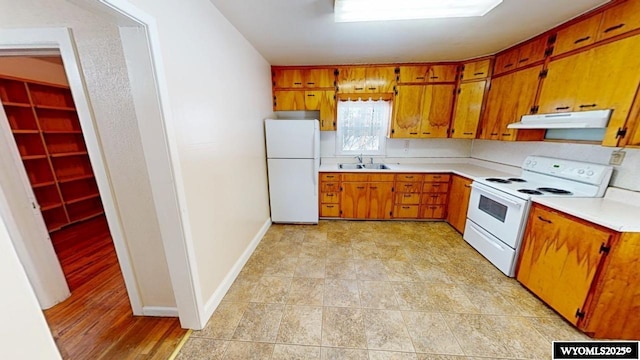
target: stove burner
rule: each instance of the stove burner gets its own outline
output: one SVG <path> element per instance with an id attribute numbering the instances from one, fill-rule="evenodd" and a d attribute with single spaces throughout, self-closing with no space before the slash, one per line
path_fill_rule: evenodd
<path id="1" fill-rule="evenodd" d="M 509 178 L 508 180 L 513 182 L 517 182 L 522 183 L 527 182 L 527 180 L 520 178 Z"/>
<path id="2" fill-rule="evenodd" d="M 566 190 L 553 188 L 545 187 L 541 187 L 536 189 L 538 190 L 551 193 L 554 194 L 569 195 L 573 194 L 571 192 Z"/>
<path id="3" fill-rule="evenodd" d="M 531 195 L 540 195 L 544 194 L 540 191 L 531 189 L 520 189 L 516 191 Z"/>
<path id="4" fill-rule="evenodd" d="M 505 179 L 495 178 L 487 178 L 486 181 L 499 183 L 503 184 L 507 184 L 511 182 L 510 181 Z"/>

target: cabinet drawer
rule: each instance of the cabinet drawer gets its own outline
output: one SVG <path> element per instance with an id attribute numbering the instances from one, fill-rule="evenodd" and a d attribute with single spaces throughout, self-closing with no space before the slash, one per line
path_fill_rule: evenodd
<path id="1" fill-rule="evenodd" d="M 416 193 L 397 193 L 395 199 L 395 203 L 398 204 L 419 204 L 420 202 L 420 194 Z"/>
<path id="2" fill-rule="evenodd" d="M 442 219 L 445 217 L 446 211 L 446 206 L 444 205 L 423 205 L 421 211 L 420 218 L 427 219 Z"/>
<path id="3" fill-rule="evenodd" d="M 445 193 L 425 193 L 427 194 L 422 194 L 422 199 L 421 203 L 425 205 L 442 205 L 447 203 L 447 194 Z"/>
<path id="4" fill-rule="evenodd" d="M 449 182 L 450 176 L 451 175 L 445 174 L 427 174 L 424 176 L 424 180 L 428 182 Z"/>
<path id="5" fill-rule="evenodd" d="M 369 174 L 369 178 L 368 181 L 391 182 L 392 181 L 394 181 L 394 175 L 392 174 Z"/>
<path id="6" fill-rule="evenodd" d="M 340 179 L 340 174 L 338 173 L 321 173 L 320 176 L 320 180 L 323 181 L 339 181 Z"/>
<path id="7" fill-rule="evenodd" d="M 336 192 L 340 191 L 340 184 L 337 182 L 322 182 L 321 185 L 321 192 L 323 193 Z"/>
<path id="8" fill-rule="evenodd" d="M 437 183 L 425 182 L 422 188 L 423 192 L 428 193 L 444 193 L 448 192 L 449 184 L 447 183 Z"/>
<path id="9" fill-rule="evenodd" d="M 418 218 L 419 212 L 419 206 L 417 205 L 396 205 L 395 208 L 393 216 L 395 218 L 414 218 L 412 219 Z"/>
<path id="10" fill-rule="evenodd" d="M 397 182 L 396 185 L 396 192 L 401 193 L 417 193 L 421 192 L 421 183 L 417 182 Z"/>
<path id="11" fill-rule="evenodd" d="M 396 181 L 405 182 L 420 182 L 424 179 L 422 174 L 398 174 L 395 179 Z"/>
<path id="12" fill-rule="evenodd" d="M 340 197 L 338 192 L 322 192 L 320 198 L 320 202 L 323 203 L 338 203 Z"/>
<path id="13" fill-rule="evenodd" d="M 321 204 L 320 213 L 320 217 L 339 217 L 340 215 L 340 210 L 339 205 L 335 204 Z"/>
<path id="14" fill-rule="evenodd" d="M 342 176 L 342 180 L 345 181 L 355 181 L 364 182 L 368 181 L 369 177 L 369 174 L 363 173 L 343 173 Z"/>

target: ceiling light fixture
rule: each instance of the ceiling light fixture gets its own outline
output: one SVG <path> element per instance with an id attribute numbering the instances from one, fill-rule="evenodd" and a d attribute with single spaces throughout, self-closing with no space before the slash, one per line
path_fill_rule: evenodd
<path id="1" fill-rule="evenodd" d="M 335 22 L 353 22 L 364 21 L 397 20 L 440 18 L 471 17 L 483 16 L 502 2 L 502 0 L 385 0 L 335 0 L 334 4 Z"/>

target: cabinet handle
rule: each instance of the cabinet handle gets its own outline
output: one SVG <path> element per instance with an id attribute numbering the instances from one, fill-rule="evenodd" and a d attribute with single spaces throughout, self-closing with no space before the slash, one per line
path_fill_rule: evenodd
<path id="1" fill-rule="evenodd" d="M 415 132 L 411 132 L 408 134 L 412 135 L 416 135 L 419 133 Z"/>
<path id="2" fill-rule="evenodd" d="M 411 187 L 414 185 L 410 184 L 406 184 L 403 186 L 407 187 Z"/>
<path id="3" fill-rule="evenodd" d="M 499 134 L 497 133 L 491 133 L 490 135 L 494 136 Z"/>
<path id="4" fill-rule="evenodd" d="M 432 134 L 429 132 L 423 132 L 422 134 L 428 135 Z"/>
<path id="5" fill-rule="evenodd" d="M 433 195 L 429 197 L 433 198 L 437 198 L 440 196 L 436 195 Z"/>
<path id="6" fill-rule="evenodd" d="M 333 205 L 326 205 L 327 208 L 332 208 L 335 206 Z"/>
<path id="7" fill-rule="evenodd" d="M 481 75 L 485 74 L 483 73 L 485 72 L 476 72 L 475 74 L 474 72 L 474 76 Z"/>
<path id="8" fill-rule="evenodd" d="M 410 209 L 410 207 L 408 206 L 402 206 L 403 209 Z"/>
<path id="9" fill-rule="evenodd" d="M 440 187 L 440 185 L 434 184 L 430 185 L 433 187 Z"/>
<path id="10" fill-rule="evenodd" d="M 574 44 L 576 44 L 586 41 L 590 39 L 590 36 L 585 36 L 587 37 L 580 38 L 574 41 Z"/>
<path id="11" fill-rule="evenodd" d="M 405 194 L 405 195 L 402 196 L 406 198 L 413 196 L 409 194 Z"/>
<path id="12" fill-rule="evenodd" d="M 503 66 L 506 68 L 508 68 L 513 66 L 513 63 L 510 63 Z"/>
<path id="13" fill-rule="evenodd" d="M 437 175 L 432 177 L 435 179 L 438 179 L 442 177 L 438 175 Z"/>
<path id="14" fill-rule="evenodd" d="M 360 189 L 365 189 L 365 187 L 363 186 L 361 187 L 357 187 L 355 188 L 362 190 Z"/>
<path id="15" fill-rule="evenodd" d="M 581 108 L 588 108 L 595 107 L 598 105 L 596 104 L 585 104 L 578 106 Z"/>
<path id="16" fill-rule="evenodd" d="M 502 136 L 506 137 L 507 136 L 511 136 L 511 134 L 509 133 L 503 133 Z"/>
<path id="17" fill-rule="evenodd" d="M 373 87 L 371 87 L 367 89 L 371 90 L 375 90 L 378 88 Z"/>
<path id="18" fill-rule="evenodd" d="M 330 175 L 326 176 L 326 178 L 334 178 L 334 176 L 333 175 Z"/>
<path id="19" fill-rule="evenodd" d="M 431 76 L 430 79 L 437 79 L 440 77 L 436 76 Z"/>
<path id="20" fill-rule="evenodd" d="M 524 58 L 519 60 L 520 63 L 525 62 L 529 60 L 529 58 Z"/>
<path id="21" fill-rule="evenodd" d="M 570 108 L 569 106 L 565 106 L 563 107 L 557 107 L 554 109 L 559 110 L 566 110 Z"/>
<path id="22" fill-rule="evenodd" d="M 374 190 L 378 188 L 376 187 L 370 186 L 371 187 L 369 188 Z"/>
<path id="23" fill-rule="evenodd" d="M 315 85 L 315 82 L 307 82 L 307 85 Z"/>
<path id="24" fill-rule="evenodd" d="M 471 185 L 465 184 L 464 187 L 467 188 L 471 188 Z"/>
<path id="25" fill-rule="evenodd" d="M 325 194 L 325 196 L 329 197 L 333 197 L 335 195 L 333 194 Z"/>
<path id="26" fill-rule="evenodd" d="M 538 219 L 544 222 L 551 224 L 553 222 L 551 221 L 546 219 L 541 216 L 538 216 Z"/>
<path id="27" fill-rule="evenodd" d="M 302 83 L 300 82 L 294 82 L 294 85 L 302 85 Z"/>
<path id="28" fill-rule="evenodd" d="M 405 176 L 406 179 L 412 179 L 415 177 L 413 176 Z"/>
<path id="29" fill-rule="evenodd" d="M 473 135 L 473 133 L 471 132 L 465 132 L 462 134 L 467 135 Z"/>
<path id="30" fill-rule="evenodd" d="M 307 94 L 308 97 L 315 97 L 315 94 Z"/>
<path id="31" fill-rule="evenodd" d="M 359 87 L 357 87 L 353 89 L 357 90 L 362 90 L 365 88 Z"/>
<path id="32" fill-rule="evenodd" d="M 423 80 L 426 78 L 423 76 L 418 76 L 420 77 L 416 77 L 416 80 Z"/>
<path id="33" fill-rule="evenodd" d="M 619 29 L 625 26 L 624 22 L 619 24 L 615 25 L 608 28 L 604 30 L 604 33 L 607 33 L 611 31 Z"/>

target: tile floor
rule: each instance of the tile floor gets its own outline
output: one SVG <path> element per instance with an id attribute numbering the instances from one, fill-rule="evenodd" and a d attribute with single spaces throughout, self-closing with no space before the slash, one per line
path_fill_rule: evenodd
<path id="1" fill-rule="evenodd" d="M 506 277 L 463 241 L 462 237 L 445 222 L 383 222 L 321 221 L 319 225 L 273 225 L 263 239 L 205 328 L 194 332 L 176 359 L 368 359 L 372 360 L 405 359 L 423 360 L 502 359 L 551 359 L 551 340 L 580 340 L 587 339 L 512 279 Z"/>

